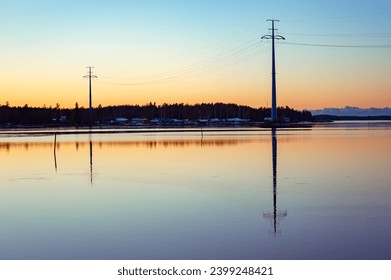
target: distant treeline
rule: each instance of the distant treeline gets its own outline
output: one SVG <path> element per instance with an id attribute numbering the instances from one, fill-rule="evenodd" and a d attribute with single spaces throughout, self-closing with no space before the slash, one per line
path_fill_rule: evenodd
<path id="1" fill-rule="evenodd" d="M 124 118 L 128 119 L 137 118 L 143 118 L 150 120 L 157 118 L 160 119 L 186 119 L 190 120 L 209 119 L 223 119 L 236 118 L 247 119 L 251 121 L 262 121 L 266 118 L 270 117 L 271 112 L 270 108 L 254 108 L 234 104 L 216 103 L 205 103 L 192 105 L 180 103 L 157 105 L 153 102 L 145 105 L 132 105 L 110 106 L 104 107 L 100 106 L 93 108 L 93 119 L 94 123 L 106 123 L 119 118 Z M 79 107 L 77 102 L 73 109 L 61 108 L 59 104 L 54 107 L 44 108 L 24 106 L 14 107 L 7 105 L 0 106 L 0 124 L 5 125 L 9 124 L 16 125 L 31 125 L 54 124 L 82 125 L 90 122 L 89 108 Z M 279 118 L 288 118 L 292 121 L 312 121 L 312 116 L 309 111 L 298 111 L 288 107 L 280 107 L 277 109 Z"/>

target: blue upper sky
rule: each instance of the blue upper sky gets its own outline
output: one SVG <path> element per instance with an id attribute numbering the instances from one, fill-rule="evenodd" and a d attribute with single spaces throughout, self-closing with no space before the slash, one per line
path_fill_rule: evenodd
<path id="1" fill-rule="evenodd" d="M 280 104 L 306 108 L 341 106 L 391 106 L 387 93 L 390 85 L 384 79 L 390 72 L 390 48 L 353 49 L 355 45 L 391 45 L 391 1 L 354 1 L 338 0 L 321 1 L 201 0 L 90 1 L 58 0 L 0 0 L 0 75 L 1 105 L 8 101 L 13 105 L 38 102 L 36 105 L 61 103 L 70 107 L 75 101 L 84 102 L 86 97 L 72 97 L 83 94 L 85 81 L 78 80 L 85 71 L 85 66 L 94 65 L 97 76 L 97 102 L 105 104 L 156 102 L 207 102 L 230 101 L 253 106 L 267 106 L 270 93 L 270 42 L 261 42 L 260 37 L 269 32 L 270 24 L 266 19 L 275 18 L 281 20 L 276 25 L 279 33 L 286 37 L 286 43 L 290 43 L 353 46 L 345 49 L 278 44 L 277 70 L 279 74 Z M 365 97 L 369 90 L 376 90 L 376 103 Z M 314 81 L 328 83 L 320 90 L 315 88 Z M 60 85 L 56 99 L 51 93 Z M 141 87 L 131 87 L 131 84 L 146 83 Z M 161 80 L 165 84 L 156 87 Z M 362 84 L 363 77 L 369 81 Z"/>

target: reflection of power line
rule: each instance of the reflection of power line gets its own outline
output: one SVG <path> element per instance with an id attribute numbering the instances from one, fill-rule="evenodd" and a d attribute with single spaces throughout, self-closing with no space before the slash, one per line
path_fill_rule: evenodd
<path id="1" fill-rule="evenodd" d="M 277 145 L 276 128 L 272 128 L 272 159 L 273 181 L 273 211 L 269 212 L 264 212 L 263 217 L 272 221 L 273 227 L 273 231 L 275 235 L 279 232 L 278 226 L 280 221 L 285 217 L 287 216 L 287 211 L 278 211 L 277 206 Z"/>

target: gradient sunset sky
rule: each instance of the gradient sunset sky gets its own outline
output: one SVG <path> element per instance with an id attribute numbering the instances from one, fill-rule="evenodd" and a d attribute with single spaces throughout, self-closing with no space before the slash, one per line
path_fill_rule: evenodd
<path id="1" fill-rule="evenodd" d="M 8 102 L 12 106 L 54 106 L 58 102 L 61 107 L 88 106 L 88 81 L 82 77 L 87 74 L 87 66 L 94 66 L 94 74 L 99 77 L 93 81 L 93 105 L 145 104 L 150 102 L 169 103 L 231 102 L 254 107 L 271 106 L 271 42 L 260 38 L 269 33 L 270 23 L 265 19 L 273 18 L 281 20 L 276 25 L 278 31 L 287 41 L 276 44 L 277 64 L 277 101 L 279 106 L 288 106 L 298 109 L 316 109 L 326 107 L 356 106 L 361 107 L 391 107 L 391 0 L 358 1 L 338 0 L 319 1 L 207 0 L 110 0 L 77 0 L 0 0 L 0 105 Z M 308 44 L 321 46 L 295 45 L 290 43 Z"/>

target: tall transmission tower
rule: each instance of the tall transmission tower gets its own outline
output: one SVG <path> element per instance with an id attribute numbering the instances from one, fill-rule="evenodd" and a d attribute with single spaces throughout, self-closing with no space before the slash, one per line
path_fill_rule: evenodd
<path id="1" fill-rule="evenodd" d="M 93 123 L 92 105 L 92 80 L 93 78 L 97 78 L 97 76 L 93 75 L 92 72 L 92 68 L 95 68 L 93 67 L 85 67 L 89 69 L 88 74 L 82 77 L 85 78 L 89 78 L 89 109 L 90 121 L 90 125 L 94 124 Z"/>
<path id="2" fill-rule="evenodd" d="M 275 60 L 275 40 L 285 40 L 284 36 L 279 35 L 275 35 L 275 31 L 277 31 L 277 29 L 275 29 L 274 24 L 275 22 L 279 22 L 279 20 L 273 19 L 269 19 L 266 21 L 271 21 L 272 25 L 271 32 L 272 30 L 272 35 L 265 35 L 260 38 L 263 39 L 271 39 L 272 41 L 272 103 L 271 118 L 272 122 L 278 121 L 277 120 L 277 111 L 276 92 L 276 81 Z"/>

